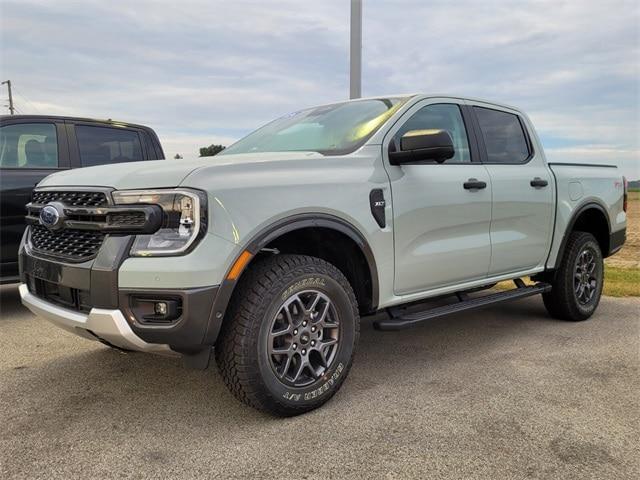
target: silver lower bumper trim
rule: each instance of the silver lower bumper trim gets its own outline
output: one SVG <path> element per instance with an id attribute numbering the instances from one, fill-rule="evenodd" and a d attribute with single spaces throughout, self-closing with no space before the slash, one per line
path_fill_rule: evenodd
<path id="1" fill-rule="evenodd" d="M 108 309 L 92 308 L 88 315 L 61 307 L 41 299 L 29 292 L 27 284 L 20 284 L 19 289 L 22 302 L 30 311 L 39 316 L 70 332 L 85 338 L 96 341 L 102 339 L 110 344 L 124 349 L 165 354 L 175 356 L 180 355 L 171 350 L 167 345 L 147 343 L 134 333 L 120 310 L 116 309 L 112 310 Z"/>

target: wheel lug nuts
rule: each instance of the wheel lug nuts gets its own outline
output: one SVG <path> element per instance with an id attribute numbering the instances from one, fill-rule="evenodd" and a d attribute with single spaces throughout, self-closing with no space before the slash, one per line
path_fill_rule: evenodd
<path id="1" fill-rule="evenodd" d="M 312 332 L 315 332 L 316 331 L 316 327 L 314 325 L 311 329 Z"/>
<path id="2" fill-rule="evenodd" d="M 311 346 L 315 346 L 315 342 L 313 339 L 311 342 Z"/>
<path id="3" fill-rule="evenodd" d="M 307 321 L 303 321 L 302 324 L 302 326 L 306 326 L 307 325 Z"/>
<path id="4" fill-rule="evenodd" d="M 298 330 L 296 329 L 294 329 L 293 334 L 296 335 L 298 334 Z"/>
<path id="5" fill-rule="evenodd" d="M 302 354 L 305 355 L 306 353 L 306 349 L 302 349 Z"/>
<path id="6" fill-rule="evenodd" d="M 297 345 L 295 342 L 292 346 L 292 347 L 295 351 L 297 349 Z"/>

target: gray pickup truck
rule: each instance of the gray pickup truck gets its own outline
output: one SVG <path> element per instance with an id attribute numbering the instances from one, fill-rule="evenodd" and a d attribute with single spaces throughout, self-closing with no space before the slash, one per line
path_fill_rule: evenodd
<path id="1" fill-rule="evenodd" d="M 215 157 L 175 161 L 139 162 L 59 172 L 39 183 L 27 208 L 29 225 L 20 247 L 21 299 L 31 311 L 74 333 L 115 348 L 182 356 L 189 367 L 206 368 L 214 354 L 223 379 L 237 398 L 254 407 L 280 416 L 295 415 L 321 406 L 340 388 L 352 364 L 362 316 L 372 315 L 377 330 L 394 330 L 413 326 L 440 316 L 539 294 L 552 317 L 572 321 L 586 320 L 596 311 L 604 282 L 603 259 L 623 247 L 626 228 L 626 181 L 614 165 L 548 163 L 528 116 L 514 108 L 473 99 L 423 95 L 409 95 L 355 100 L 306 109 L 281 117 L 242 139 Z M 514 289 L 495 291 L 488 288 L 503 280 L 514 280 Z"/>

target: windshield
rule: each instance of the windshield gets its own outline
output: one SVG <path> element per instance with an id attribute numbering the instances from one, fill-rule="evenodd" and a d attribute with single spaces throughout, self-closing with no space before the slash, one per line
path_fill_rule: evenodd
<path id="1" fill-rule="evenodd" d="M 328 155 L 338 155 L 352 152 L 365 143 L 377 130 L 387 120 L 407 101 L 409 97 L 394 97 L 346 102 L 311 108 L 286 115 L 255 131 L 224 150 L 221 154 L 230 154 L 264 152 L 303 151 L 313 151 Z"/>

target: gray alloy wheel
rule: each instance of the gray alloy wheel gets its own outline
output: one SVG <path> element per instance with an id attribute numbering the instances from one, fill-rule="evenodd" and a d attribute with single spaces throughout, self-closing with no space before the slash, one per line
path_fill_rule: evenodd
<path id="1" fill-rule="evenodd" d="M 335 308 L 328 296 L 317 290 L 305 290 L 294 294 L 285 300 L 272 321 L 267 346 L 271 368 L 280 380 L 287 385 L 295 387 L 306 387 L 319 380 L 331 366 L 339 347 L 339 319 Z"/>
<path id="2" fill-rule="evenodd" d="M 576 298 L 581 305 L 587 305 L 593 298 L 598 288 L 598 279 L 596 275 L 596 258 L 597 254 L 590 246 L 586 246 L 584 250 L 577 256 L 574 269 L 574 290 Z"/>

